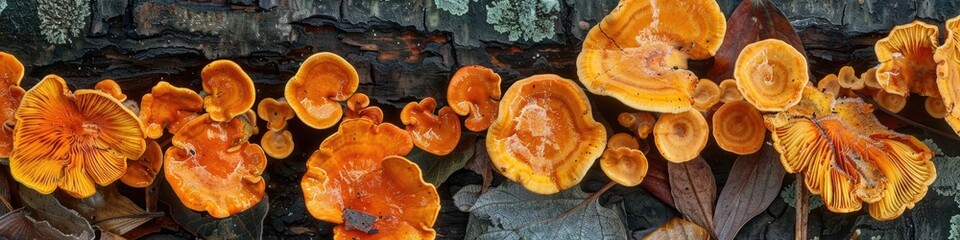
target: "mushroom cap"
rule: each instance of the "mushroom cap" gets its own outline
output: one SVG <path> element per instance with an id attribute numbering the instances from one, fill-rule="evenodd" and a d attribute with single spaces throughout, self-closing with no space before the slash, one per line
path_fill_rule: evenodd
<path id="1" fill-rule="evenodd" d="M 781 40 L 773 39 L 768 39 L 749 44 L 743 49 L 736 62 L 734 73 L 738 88 L 746 101 L 752 104 L 761 111 L 782 111 L 798 103 L 801 97 L 803 88 L 809 83 L 807 63 L 803 55 L 793 47 Z"/>
<path id="2" fill-rule="evenodd" d="M 387 156 L 398 155 L 406 155 L 413 147 L 412 139 L 407 132 L 392 124 L 386 123 L 378 124 L 368 119 L 361 118 L 346 120 L 341 123 L 337 132 L 325 139 L 307 161 L 307 171 L 301 182 L 307 209 L 315 219 L 335 223 L 342 223 L 343 211 L 346 207 L 345 203 L 354 199 L 354 193 L 365 191 L 371 191 L 388 188 L 378 187 L 372 189 L 359 187 L 358 184 L 364 184 L 363 176 L 376 171 Z"/>
<path id="3" fill-rule="evenodd" d="M 844 88 L 850 89 L 857 90 L 863 89 L 865 85 L 864 81 L 857 77 L 853 68 L 849 66 L 843 66 L 839 71 L 837 75 L 839 85 Z"/>
<path id="4" fill-rule="evenodd" d="M 277 131 L 269 130 L 262 136 L 260 144 L 267 155 L 276 159 L 285 159 L 293 152 L 295 144 L 293 140 L 292 134 L 289 130 L 283 129 L 285 130 Z"/>
<path id="5" fill-rule="evenodd" d="M 11 173 L 18 182 L 43 194 L 49 194 L 58 187 L 74 197 L 83 198 L 91 196 L 96 192 L 95 183 L 102 186 L 112 183 L 121 177 L 126 169 L 126 159 L 138 159 L 145 150 L 143 126 L 139 119 L 114 98 L 98 90 L 81 90 L 71 93 L 63 79 L 55 75 L 48 75 L 26 93 L 15 115 L 16 123 L 13 134 L 13 148 L 9 160 Z"/>
<path id="6" fill-rule="evenodd" d="M 22 99 L 26 92 L 22 87 L 13 85 L 5 88 L 0 86 L 0 121 L 3 125 L 0 129 L 0 158 L 8 158 L 13 148 L 13 124 L 14 126 L 16 121 L 14 115 Z"/>
<path id="7" fill-rule="evenodd" d="M 140 118 L 144 123 L 146 136 L 149 138 L 156 139 L 162 136 L 164 127 L 172 134 L 177 133 L 182 127 L 185 124 L 198 116 L 203 109 L 203 98 L 198 94 L 192 90 L 187 88 L 178 88 L 164 81 L 161 81 L 152 88 L 150 93 L 145 94 L 142 98 L 139 114 Z"/>
<path id="8" fill-rule="evenodd" d="M 125 184 L 132 187 L 140 188 L 144 188 L 151 185 L 162 168 L 163 160 L 163 151 L 157 142 L 152 139 L 146 139 L 146 149 L 139 159 L 133 160 L 127 160 L 126 170 L 120 179 Z"/>
<path id="9" fill-rule="evenodd" d="M 105 79 L 95 84 L 94 88 L 101 91 L 106 93 L 115 98 L 119 101 L 122 102 L 126 100 L 127 96 L 123 94 L 121 88 L 117 82 L 111 79 Z"/>
<path id="10" fill-rule="evenodd" d="M 625 133 L 618 133 L 613 135 L 608 142 L 607 147 L 600 159 L 600 164 L 603 171 L 610 179 L 619 184 L 629 187 L 639 185 L 645 176 L 648 169 L 648 163 L 644 154 L 639 149 L 639 144 L 635 138 L 629 134 Z"/>
<path id="11" fill-rule="evenodd" d="M 863 82 L 865 87 L 867 88 L 878 89 L 882 88 L 882 87 L 877 80 L 876 75 L 877 68 L 873 67 L 862 73 L 861 74 L 860 78 Z"/>
<path id="12" fill-rule="evenodd" d="M 620 125 L 625 127 L 635 132 L 636 135 L 642 139 L 646 139 L 651 132 L 656 121 L 656 119 L 651 113 L 647 112 L 622 112 L 618 117 L 618 121 Z"/>
<path id="13" fill-rule="evenodd" d="M 5 52 L 0 51 L 0 86 L 18 86 L 24 75 L 25 69 L 21 62 L 13 55 Z"/>
<path id="14" fill-rule="evenodd" d="M 497 116 L 499 104 L 499 100 L 501 97 L 501 77 L 496 73 L 490 69 L 479 65 L 461 67 L 452 77 L 448 86 L 447 93 L 447 100 L 450 108 L 460 116 L 468 116 L 464 123 L 467 129 L 471 131 L 478 132 L 485 131 Z"/>
<path id="15" fill-rule="evenodd" d="M 379 163 L 375 170 L 359 177 L 344 194 L 342 208 L 372 214 L 378 218 L 370 228 L 377 229 L 377 233 L 371 235 L 359 230 L 349 230 L 342 223 L 334 228 L 334 239 L 433 239 L 437 236 L 433 228 L 440 209 L 440 200 L 435 186 L 424 181 L 419 168 L 416 164 L 401 156 L 388 156 Z"/>
<path id="16" fill-rule="evenodd" d="M 743 97 L 739 89 L 738 89 L 736 80 L 732 79 L 727 79 L 722 81 L 719 85 L 721 92 L 721 96 L 720 101 L 724 103 L 743 100 Z"/>
<path id="17" fill-rule="evenodd" d="M 721 95 L 722 93 L 720 88 L 717 84 L 712 81 L 708 79 L 701 79 L 697 84 L 693 92 L 692 98 L 692 102 L 693 108 L 699 111 L 704 111 L 708 110 L 716 104 L 720 102 Z"/>
<path id="18" fill-rule="evenodd" d="M 873 97 L 874 101 L 879 105 L 884 108 L 892 112 L 897 113 L 901 111 L 906 105 L 907 97 L 884 91 L 878 91 Z"/>
<path id="19" fill-rule="evenodd" d="M 830 94 L 835 97 L 840 97 L 841 84 L 839 79 L 837 75 L 829 74 L 817 82 L 817 89 L 822 92 Z"/>
<path id="20" fill-rule="evenodd" d="M 955 132 L 960 133 L 960 104 L 957 103 L 960 98 L 960 16 L 948 20 L 945 25 L 947 32 L 947 36 L 943 45 L 937 48 L 935 53 L 934 58 L 937 63 L 937 83 L 940 95 L 947 112 L 945 119 Z"/>
<path id="21" fill-rule="evenodd" d="M 726 29 L 725 18 L 716 1 L 708 0 L 623 0 L 599 23 L 590 30 L 584 40 L 582 50 L 577 59 L 578 78 L 590 92 L 616 98 L 626 105 L 639 110 L 676 113 L 691 109 L 691 95 L 698 78 L 687 69 L 687 59 L 705 59 L 713 56 L 720 46 Z"/>
<path id="22" fill-rule="evenodd" d="M 625 133 L 617 133 L 610 137 L 607 143 L 607 148 L 609 149 L 622 148 L 639 149 L 640 145 L 636 138 L 629 134 Z"/>
<path id="23" fill-rule="evenodd" d="M 249 137 L 254 133 L 250 124 L 239 118 L 233 118 L 224 122 L 214 121 L 209 113 L 191 120 L 171 140 L 173 146 L 166 150 L 164 161 L 164 171 L 166 179 L 176 194 L 185 206 L 196 211 L 206 211 L 215 218 L 224 218 L 255 206 L 262 198 L 265 192 L 265 185 L 261 175 L 266 166 L 267 159 L 260 146 L 248 142 Z"/>
<path id="24" fill-rule="evenodd" d="M 402 109 L 400 117 L 407 130 L 411 135 L 414 143 L 418 148 L 435 155 L 442 156 L 449 154 L 458 145 L 461 133 L 459 118 L 455 112 L 449 107 L 442 107 L 435 116 L 433 112 L 436 108 L 437 103 L 431 96 L 422 100 L 418 103 L 414 102 L 409 103 Z"/>
<path id="25" fill-rule="evenodd" d="M 939 96 L 936 80 L 936 63 L 933 57 L 934 52 L 938 45 L 938 27 L 918 21 L 908 24 L 896 26 L 887 37 L 877 41 L 875 47 L 875 53 L 880 64 L 876 72 L 876 79 L 883 89 L 889 93 L 907 97 L 911 91 L 926 96 Z"/>
<path id="26" fill-rule="evenodd" d="M 506 91 L 500 103 L 498 118 L 491 124 L 487 134 L 486 145 L 492 162 L 505 177 L 519 183 L 532 192 L 540 194 L 552 194 L 573 186 L 580 182 L 592 164 L 602 153 L 606 143 L 606 130 L 602 125 L 594 120 L 589 102 L 585 93 L 572 81 L 552 74 L 536 75 L 517 81 Z"/>
<path id="27" fill-rule="evenodd" d="M 282 99 L 278 101 L 278 100 L 271 98 L 264 98 L 259 103 L 257 107 L 257 113 L 260 119 L 267 121 L 267 128 L 271 131 L 280 131 L 285 129 L 287 121 L 295 117 L 295 113 L 288 103 Z"/>
<path id="28" fill-rule="evenodd" d="M 696 158 L 705 147 L 710 134 L 707 122 L 702 114 L 694 110 L 681 113 L 668 113 L 661 115 L 656 124 L 653 131 L 655 145 L 663 157 L 667 160 L 674 163 L 682 163 Z"/>
<path id="29" fill-rule="evenodd" d="M 321 52 L 313 55 L 306 59 L 299 69 L 295 76 L 290 79 L 285 86 L 284 95 L 298 117 L 307 125 L 316 129 L 326 129 L 336 124 L 343 114 L 343 110 L 338 101 L 345 101 L 356 91 L 359 85 L 359 76 L 353 66 L 340 56 L 330 52 Z"/>
<path id="30" fill-rule="evenodd" d="M 218 121 L 226 121 L 246 112 L 254 106 L 256 90 L 252 79 L 243 71 L 239 65 L 232 61 L 228 60 L 217 60 L 210 63 L 203 68 L 201 72 L 202 86 L 207 95 L 204 99 L 204 108 L 213 120 Z"/>
<path id="31" fill-rule="evenodd" d="M 369 119 L 373 121 L 378 124 L 383 121 L 383 112 L 379 107 L 375 106 L 370 106 L 370 99 L 366 94 L 362 93 L 356 93 L 347 100 L 347 110 L 344 114 L 344 120 L 350 119 L 363 118 Z"/>
<path id="32" fill-rule="evenodd" d="M 714 138 L 719 146 L 726 151 L 740 155 L 748 155 L 756 152 L 762 147 L 766 133 L 766 129 L 761 114 L 758 110 L 748 103 L 743 101 L 738 101 L 723 104 L 713 115 L 712 120 L 713 129 L 712 133 Z"/>
<path id="33" fill-rule="evenodd" d="M 924 105 L 927 112 L 931 117 L 940 119 L 944 118 L 947 114 L 947 110 L 945 105 L 941 98 L 933 97 L 927 97 Z"/>

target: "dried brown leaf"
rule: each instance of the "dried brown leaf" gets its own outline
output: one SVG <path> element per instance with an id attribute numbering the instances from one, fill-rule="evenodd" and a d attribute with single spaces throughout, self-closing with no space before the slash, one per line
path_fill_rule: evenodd
<path id="1" fill-rule="evenodd" d="M 678 218 L 673 218 L 643 238 L 644 240 L 669 239 L 675 239 L 698 240 L 696 239 L 706 240 L 710 239 L 710 235 L 707 230 L 691 222 Z"/>
<path id="2" fill-rule="evenodd" d="M 790 22 L 778 8 L 770 0 L 745 0 L 740 4 L 727 21 L 727 31 L 722 44 L 715 56 L 714 64 L 707 74 L 707 78 L 718 82 L 722 80 L 732 78 L 734 65 L 742 49 L 747 45 L 761 40 L 773 38 L 782 40 L 791 45 L 806 57 L 806 54 L 800 39 Z"/>
<path id="3" fill-rule="evenodd" d="M 668 163 L 668 173 L 672 196 L 677 209 L 685 218 L 698 225 L 707 229 L 709 232 L 714 233 L 713 226 L 713 222 L 714 202 L 717 196 L 715 178 L 710 167 L 703 158 L 698 156 L 692 160 L 682 163 Z"/>
<path id="4" fill-rule="evenodd" d="M 82 239 L 76 236 L 69 236 L 61 232 L 45 221 L 37 221 L 28 215 L 25 209 L 22 208 L 6 214 L 0 218 L 0 237 L 13 240 L 46 239 L 54 239 L 58 240 L 63 239 Z"/>
<path id="5" fill-rule="evenodd" d="M 131 200 L 124 196 L 119 194 L 115 186 L 111 185 L 100 189 L 93 197 L 85 199 L 78 199 L 67 196 L 60 198 L 60 202 L 67 207 L 76 211 L 82 216 L 90 221 L 101 229 L 110 232 L 121 235 L 128 232 L 152 219 L 151 215 L 137 205 Z"/>
<path id="6" fill-rule="evenodd" d="M 776 198 L 780 190 L 785 172 L 779 161 L 779 155 L 771 145 L 764 145 L 759 151 L 753 154 L 738 157 L 732 168 L 725 185 L 718 199 L 714 216 L 715 229 L 720 240 L 734 239 L 741 228 L 751 219 L 764 211 Z"/>
<path id="7" fill-rule="evenodd" d="M 672 207 L 676 208 L 670 188 L 669 177 L 667 173 L 667 165 L 666 160 L 654 158 L 648 158 L 649 166 L 647 174 L 641 184 L 641 186 L 659 200 L 664 203 Z"/>
<path id="8" fill-rule="evenodd" d="M 488 154 L 485 141 L 483 141 L 484 137 L 481 137 L 476 143 L 475 153 L 472 158 L 469 159 L 464 167 L 465 169 L 470 170 L 482 176 L 483 180 L 483 184 L 481 186 L 480 194 L 485 193 L 492 183 L 493 176 L 492 169 L 492 163 Z"/>

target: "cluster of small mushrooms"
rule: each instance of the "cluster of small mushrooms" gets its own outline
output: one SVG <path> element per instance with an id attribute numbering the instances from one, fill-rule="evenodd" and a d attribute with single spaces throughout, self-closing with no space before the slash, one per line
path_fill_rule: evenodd
<path id="1" fill-rule="evenodd" d="M 883 108 L 897 113 L 912 92 L 927 97 L 927 111 L 960 130 L 960 17 L 947 21 L 947 41 L 939 46 L 937 27 L 919 22 L 897 27 L 875 46 L 880 65 L 858 76 L 847 66 L 812 85 L 804 56 L 790 45 L 774 38 L 746 45 L 736 61 L 734 79 L 700 79 L 687 68 L 687 59 L 708 59 L 719 49 L 727 27 L 719 6 L 714 0 L 652 1 L 624 0 L 588 33 L 577 61 L 578 80 L 593 94 L 610 96 L 639 111 L 620 114 L 618 122 L 632 132 L 607 136 L 607 129 L 595 120 L 586 94 L 575 81 L 551 74 L 535 75 L 515 82 L 501 95 L 501 77 L 483 66 L 464 66 L 452 76 L 447 91 L 447 105 L 437 110 L 438 103 L 433 97 L 410 103 L 400 113 L 404 128 L 383 121 L 383 112 L 364 93 L 356 93 L 360 79 L 352 65 L 334 53 L 318 53 L 308 58 L 287 84 L 282 99 L 264 98 L 253 112 L 256 91 L 252 80 L 235 62 L 217 59 L 201 71 L 203 94 L 161 81 L 138 103 L 125 97 L 116 81 L 104 80 L 91 89 L 70 90 L 64 79 L 50 74 L 27 92 L 18 85 L 25 69 L 11 54 L 0 54 L 0 120 L 0 157 L 8 158 L 13 177 L 25 186 L 47 195 L 58 188 L 76 198 L 85 198 L 118 179 L 132 187 L 147 187 L 161 171 L 185 206 L 223 218 L 255 206 L 265 194 L 262 173 L 270 157 L 283 160 L 293 152 L 294 140 L 286 122 L 294 118 L 315 129 L 337 128 L 309 158 L 301 184 L 307 208 L 314 218 L 338 224 L 334 232 L 338 239 L 373 237 L 387 239 L 435 238 L 433 227 L 440 205 L 436 187 L 423 181 L 419 167 L 404 157 L 415 147 L 435 155 L 448 155 L 459 144 L 462 117 L 467 131 L 486 132 L 486 147 L 495 169 L 507 178 L 538 194 L 552 194 L 577 185 L 599 157 L 601 170 L 615 182 L 629 187 L 640 184 L 647 172 L 647 146 L 640 144 L 652 134 L 658 154 L 672 163 L 682 163 L 696 158 L 712 136 L 721 149 L 743 156 L 759 151 L 768 133 L 786 171 L 804 173 L 807 190 L 820 195 L 830 212 L 853 212 L 868 204 L 869 214 L 879 220 L 895 219 L 923 197 L 936 176 L 930 149 L 914 137 L 893 132 L 881 124 L 861 97 L 870 97 Z M 357 211 L 378 217 L 371 229 L 354 229 L 344 224 L 345 216 Z M 248 139 L 259 132 L 257 118 L 267 121 L 267 129 L 258 145 Z M 167 137 L 171 146 L 163 150 L 158 140 Z M 671 16 L 670 21 L 661 21 L 660 16 Z"/>

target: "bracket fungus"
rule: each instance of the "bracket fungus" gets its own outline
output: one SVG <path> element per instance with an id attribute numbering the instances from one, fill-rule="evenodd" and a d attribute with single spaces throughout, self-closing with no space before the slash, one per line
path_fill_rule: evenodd
<path id="1" fill-rule="evenodd" d="M 821 196 L 826 207 L 833 212 L 844 213 L 860 210 L 864 201 L 869 204 L 869 214 L 877 220 L 889 220 L 897 217 L 924 197 L 929 186 L 936 177 L 936 171 L 931 160 L 933 154 L 930 149 L 914 137 L 893 132 L 879 123 L 872 113 L 872 106 L 857 98 L 847 98 L 834 101 L 805 104 L 816 106 L 821 109 L 832 109 L 826 114 L 805 114 L 801 111 L 790 111 L 764 116 L 766 127 L 771 130 L 775 149 L 781 153 L 781 161 L 786 170 L 791 173 L 801 172 L 806 175 L 805 184 L 810 191 Z"/>
<path id="2" fill-rule="evenodd" d="M 710 58 L 720 47 L 726 28 L 725 18 L 717 2 L 712 0 L 651 0 L 622 0 L 606 17 L 589 31 L 584 40 L 582 50 L 577 59 L 577 72 L 580 80 L 590 92 L 600 95 L 610 96 L 633 108 L 644 111 L 676 113 L 688 111 L 693 106 L 691 97 L 698 79 L 692 72 L 687 70 L 687 59 L 700 60 Z"/>
<path id="3" fill-rule="evenodd" d="M 313 55 L 306 59 L 300 67 L 295 76 L 288 81 L 284 90 L 284 96 L 298 117 L 307 125 L 316 129 L 325 129 L 333 126 L 340 120 L 344 111 L 338 102 L 347 100 L 359 87 L 359 76 L 353 66 L 344 59 L 334 53 L 322 52 Z"/>
<path id="4" fill-rule="evenodd" d="M 620 125 L 629 129 L 634 132 L 636 136 L 642 139 L 646 139 L 652 131 L 654 125 L 656 121 L 656 119 L 651 113 L 647 112 L 623 112 L 618 117 L 618 121 Z"/>
<path id="5" fill-rule="evenodd" d="M 727 79 L 722 81 L 719 85 L 720 91 L 721 89 L 721 94 L 720 101 L 724 103 L 743 100 L 743 96 L 737 86 L 736 80 L 732 79 Z"/>
<path id="6" fill-rule="evenodd" d="M 154 181 L 157 175 L 161 170 L 163 162 L 163 151 L 157 142 L 151 139 L 146 139 L 146 147 L 144 152 L 139 159 L 133 160 L 128 159 L 126 170 L 120 179 L 125 184 L 132 187 L 143 188 L 150 186 Z"/>
<path id="7" fill-rule="evenodd" d="M 214 121 L 227 121 L 239 115 L 243 114 L 254 106 L 256 90 L 252 79 L 235 62 L 228 60 L 217 60 L 210 63 L 201 70 L 201 75 L 203 90 L 208 95 L 204 97 L 204 107 L 206 111 Z"/>
<path id="8" fill-rule="evenodd" d="M 13 144 L 13 129 L 12 127 L 15 123 L 14 115 L 26 91 L 18 85 L 24 75 L 24 65 L 12 55 L 4 52 L 0 52 L 0 125 L 0 154 L 0 158 L 7 158 L 12 150 Z"/>
<path id="9" fill-rule="evenodd" d="M 447 100 L 450 108 L 460 116 L 468 116 L 464 123 L 468 130 L 478 132 L 486 130 L 497 116 L 499 104 L 498 100 L 501 98 L 501 77 L 490 69 L 482 66 L 473 65 L 460 68 L 452 77 L 448 86 L 447 93 Z"/>
<path id="10" fill-rule="evenodd" d="M 938 27 L 918 21 L 908 24 L 896 26 L 887 37 L 877 41 L 875 45 L 875 53 L 880 64 L 876 71 L 876 80 L 886 92 L 906 97 L 912 92 L 925 96 L 939 96 L 936 79 L 936 63 L 933 56 L 938 44 Z"/>
<path id="11" fill-rule="evenodd" d="M 937 64 L 937 83 L 940 95 L 947 112 L 945 119 L 955 132 L 960 133 L 960 16 L 948 20 L 945 25 L 948 33 L 944 45 L 937 48 L 934 57 Z"/>
<path id="12" fill-rule="evenodd" d="M 750 44 L 745 47 L 737 59 L 734 74 L 739 89 L 745 100 L 761 111 L 782 111 L 798 103 L 801 97 L 803 89 L 809 81 L 807 62 L 803 55 L 791 45 L 776 39 L 767 39 Z"/>
<path id="13" fill-rule="evenodd" d="M 603 153 L 607 133 L 604 126 L 594 120 L 589 102 L 585 93 L 573 81 L 554 75 L 536 75 L 517 81 L 506 91 L 500 103 L 498 118 L 491 124 L 487 134 L 486 145 L 491 159 L 497 170 L 506 177 L 519 183 L 532 192 L 540 194 L 552 194 L 573 186 L 580 182 L 592 164 Z"/>
<path id="14" fill-rule="evenodd" d="M 152 88 L 150 93 L 145 94 L 142 98 L 141 103 L 141 108 L 139 112 L 140 119 L 144 122 L 146 137 L 154 139 L 160 138 L 163 134 L 163 129 L 166 128 L 170 133 L 175 134 L 181 129 L 184 124 L 197 117 L 203 109 L 203 98 L 193 90 L 186 88 L 178 88 L 164 81 L 161 81 Z"/>
<path id="15" fill-rule="evenodd" d="M 411 135 L 414 143 L 418 148 L 435 155 L 442 156 L 446 155 L 453 151 L 459 143 L 461 132 L 459 119 L 456 113 L 449 107 L 442 107 L 435 116 L 433 113 L 436 108 L 437 103 L 433 98 L 429 97 L 422 100 L 418 103 L 414 102 L 409 103 L 402 109 L 400 118 L 406 129 Z"/>
<path id="16" fill-rule="evenodd" d="M 721 95 L 722 93 L 720 88 L 717 84 L 712 81 L 708 79 L 701 79 L 696 85 L 694 89 L 693 93 L 691 97 L 692 103 L 693 108 L 699 111 L 707 111 L 715 105 L 720 102 Z"/>
<path id="17" fill-rule="evenodd" d="M 648 169 L 648 163 L 645 155 L 639 149 L 639 144 L 635 138 L 629 134 L 623 133 L 617 133 L 609 139 L 606 149 L 600 158 L 600 165 L 603 172 L 613 181 L 624 186 L 632 187 L 640 184 L 645 176 Z"/>
<path id="18" fill-rule="evenodd" d="M 674 163 L 682 163 L 696 158 L 705 147 L 710 134 L 707 122 L 704 117 L 700 112 L 693 110 L 681 113 L 666 113 L 660 116 L 653 129 L 654 141 L 657 148 L 663 157 L 667 160 Z"/>
<path id="19" fill-rule="evenodd" d="M 292 133 L 288 130 L 284 129 L 279 131 L 270 130 L 263 134 L 260 144 L 266 154 L 277 159 L 285 159 L 293 152 L 295 144 L 293 140 Z"/>
<path id="20" fill-rule="evenodd" d="M 263 98 L 257 106 L 257 113 L 259 118 L 266 121 L 268 130 L 273 131 L 280 131 L 286 128 L 287 121 L 293 118 L 295 114 L 289 104 L 283 99 L 278 100 L 271 98 Z"/>
<path id="21" fill-rule="evenodd" d="M 12 175 L 18 182 L 41 193 L 48 194 L 59 188 L 74 197 L 81 198 L 92 196 L 96 191 L 95 185 L 105 186 L 119 179 L 126 169 L 126 159 L 139 159 L 145 150 L 143 126 L 139 119 L 114 98 L 97 90 L 84 89 L 71 93 L 63 79 L 55 75 L 49 75 L 26 93 L 15 115 L 16 123 L 13 134 L 13 148 L 9 160 Z"/>
<path id="22" fill-rule="evenodd" d="M 726 151 L 740 155 L 748 155 L 756 152 L 762 147 L 766 133 L 766 129 L 761 114 L 758 110 L 748 103 L 743 101 L 738 101 L 723 104 L 713 115 L 712 120 L 713 131 L 712 132 L 713 136 L 719 146 Z"/>

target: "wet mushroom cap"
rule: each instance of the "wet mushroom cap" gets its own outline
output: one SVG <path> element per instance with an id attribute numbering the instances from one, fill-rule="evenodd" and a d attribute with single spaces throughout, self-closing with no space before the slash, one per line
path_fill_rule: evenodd
<path id="1" fill-rule="evenodd" d="M 21 62 L 17 58 L 11 54 L 4 52 L 0 52 L 0 86 L 19 86 L 20 82 L 24 76 L 25 69 Z"/>
<path id="2" fill-rule="evenodd" d="M 0 158 L 7 158 L 12 150 L 13 144 L 13 130 L 12 125 L 15 124 L 14 114 L 20 103 L 26 91 L 18 85 L 24 74 L 24 65 L 12 55 L 4 52 L 0 52 L 0 123 L 4 123 L 4 127 L 0 129 Z"/>
<path id="3" fill-rule="evenodd" d="M 629 134 L 625 133 L 617 133 L 610 137 L 607 143 L 607 148 L 610 149 L 620 148 L 639 149 L 639 143 L 636 138 L 635 138 Z"/>
<path id="4" fill-rule="evenodd" d="M 232 61 L 228 60 L 216 60 L 205 66 L 201 72 L 202 86 L 207 95 L 204 99 L 204 108 L 213 120 L 218 121 L 227 121 L 245 112 L 253 107 L 256 99 L 256 90 L 252 79 L 243 71 L 239 65 Z"/>
<path id="5" fill-rule="evenodd" d="M 636 136 L 642 139 L 646 139 L 651 132 L 656 121 L 656 119 L 651 113 L 647 112 L 623 112 L 618 117 L 618 121 L 620 125 L 625 127 L 635 132 Z"/>
<path id="6" fill-rule="evenodd" d="M 912 92 L 919 93 L 923 96 L 939 96 L 937 85 L 936 63 L 933 56 L 938 45 L 938 27 L 918 21 L 908 24 L 896 26 L 887 37 L 877 41 L 875 45 L 875 53 L 880 64 L 877 68 L 876 75 L 877 81 L 886 92 L 906 97 Z"/>
<path id="7" fill-rule="evenodd" d="M 674 163 L 682 163 L 696 158 L 705 147 L 710 134 L 707 122 L 702 114 L 694 110 L 682 113 L 670 114 L 670 113 L 661 115 L 656 124 L 653 131 L 655 144 L 662 156 L 667 160 Z"/>
<path id="8" fill-rule="evenodd" d="M 931 97 L 927 97 L 924 105 L 927 112 L 931 117 L 941 119 L 939 118 L 944 118 L 947 114 L 947 110 L 941 98 Z"/>
<path id="9" fill-rule="evenodd" d="M 146 142 L 146 149 L 139 159 L 135 160 L 127 160 L 127 168 L 120 180 L 128 186 L 139 188 L 144 188 L 151 185 L 162 168 L 163 160 L 163 151 L 159 145 L 155 140 L 149 139 Z"/>
<path id="10" fill-rule="evenodd" d="M 272 130 L 268 131 L 262 136 L 260 144 L 267 155 L 276 159 L 285 159 L 293 152 L 295 144 L 293 140 L 292 134 L 289 130 L 274 131 Z"/>
<path id="11" fill-rule="evenodd" d="M 947 32 L 947 36 L 944 44 L 936 49 L 934 56 L 937 66 L 937 83 L 940 95 L 947 112 L 944 118 L 956 133 L 960 134 L 960 104 L 957 103 L 960 98 L 960 16 L 948 20 L 945 25 Z"/>
<path id="12" fill-rule="evenodd" d="M 281 101 L 271 98 L 263 98 L 257 106 L 257 113 L 260 119 L 267 121 L 267 129 L 273 131 L 280 131 L 285 129 L 287 121 L 296 116 L 289 104 L 285 101 Z"/>
<path id="13" fill-rule="evenodd" d="M 122 93 L 122 89 L 117 82 L 111 79 L 105 79 L 95 84 L 94 88 L 110 95 L 115 98 L 119 101 L 123 102 L 127 99 L 126 95 Z"/>
<path id="14" fill-rule="evenodd" d="M 508 89 L 501 100 L 497 119 L 493 122 L 487 132 L 486 145 L 492 162 L 498 171 L 508 178 L 523 185 L 526 189 L 539 194 L 552 194 L 573 186 L 579 183 L 595 160 L 602 154 L 606 143 L 606 129 L 593 119 L 591 107 L 585 93 L 572 81 L 555 75 L 546 74 L 533 76 L 517 81 Z"/>
<path id="15" fill-rule="evenodd" d="M 474 65 L 460 68 L 452 77 L 448 86 L 447 93 L 447 100 L 450 108 L 460 116 L 468 116 L 464 123 L 467 129 L 471 131 L 478 132 L 486 130 L 492 121 L 497 118 L 499 103 L 501 96 L 501 77 L 496 73 L 490 69 L 482 66 Z"/>
<path id="16" fill-rule="evenodd" d="M 712 132 L 714 138 L 719 146 L 726 151 L 740 155 L 748 155 L 756 152 L 762 147 L 766 133 L 766 129 L 761 114 L 758 110 L 748 103 L 743 101 L 724 103 L 713 115 L 712 120 L 713 131 Z"/>
<path id="17" fill-rule="evenodd" d="M 600 159 L 600 165 L 603 172 L 613 181 L 621 185 L 629 187 L 635 186 L 640 184 L 645 176 L 648 169 L 648 163 L 646 157 L 640 150 L 622 147 L 620 148 L 610 148 L 606 149 Z"/>
<path id="18" fill-rule="evenodd" d="M 817 83 L 817 87 L 821 92 L 828 93 L 835 97 L 839 97 L 841 87 L 839 79 L 835 74 L 829 74 L 823 78 Z"/>
<path id="19" fill-rule="evenodd" d="M 284 96 L 298 117 L 307 125 L 316 129 L 325 129 L 333 126 L 340 120 L 344 111 L 338 102 L 347 100 L 357 89 L 359 85 L 359 76 L 353 66 L 344 59 L 334 53 L 322 52 L 313 55 L 306 59 L 299 69 L 295 76 L 288 81 L 285 87 Z"/>
<path id="20" fill-rule="evenodd" d="M 447 155 L 455 149 L 459 142 L 461 133 L 459 117 L 450 107 L 441 108 L 436 115 L 433 114 L 437 104 L 433 98 L 429 97 L 422 100 L 418 103 L 414 102 L 409 103 L 402 109 L 400 117 L 402 123 L 406 126 L 406 130 L 410 133 L 414 143 L 418 148 L 435 155 L 442 156 Z"/>
<path id="21" fill-rule="evenodd" d="M 884 91 L 878 91 L 873 97 L 874 101 L 879 105 L 884 108 L 892 112 L 897 113 L 901 111 L 906 105 L 907 100 L 906 97 Z"/>
<path id="22" fill-rule="evenodd" d="M 808 84 L 809 80 L 806 58 L 792 46 L 780 40 L 774 39 L 767 39 L 747 45 L 737 59 L 734 73 L 738 88 L 743 95 L 744 99 L 762 111 L 782 111 L 798 103 L 801 97 L 803 88 Z"/>
<path id="23" fill-rule="evenodd" d="M 736 80 L 732 79 L 727 79 L 720 82 L 719 86 L 721 90 L 721 96 L 720 101 L 724 103 L 736 101 L 743 100 L 743 96 L 742 95 L 737 87 Z"/>
<path id="24" fill-rule="evenodd" d="M 692 100 L 693 108 L 701 111 L 705 111 L 711 108 L 716 104 L 720 102 L 721 95 L 722 93 L 719 86 L 711 80 L 707 79 L 701 79 L 697 84 L 695 88 L 692 96 Z"/>
<path id="25" fill-rule="evenodd" d="M 164 81 L 161 81 L 151 89 L 151 92 L 146 94 L 142 97 L 139 115 L 140 119 L 144 122 L 146 136 L 153 139 L 157 139 L 163 135 L 163 129 L 166 128 L 169 132 L 174 134 L 178 132 L 184 124 L 197 117 L 203 109 L 203 98 L 198 94 L 192 90 L 187 88 L 178 88 Z"/>
<path id="26" fill-rule="evenodd" d="M 377 123 L 381 123 L 383 120 L 383 112 L 379 107 L 375 106 L 370 106 L 370 99 L 366 94 L 362 93 L 356 93 L 347 100 L 347 111 L 345 111 L 343 119 L 346 120 L 350 119 L 363 118 L 369 119 Z"/>
<path id="27" fill-rule="evenodd" d="M 837 75 L 838 83 L 841 87 L 849 89 L 858 90 L 863 89 L 865 85 L 864 81 L 857 77 L 853 68 L 849 66 L 843 66 L 839 71 Z"/>

